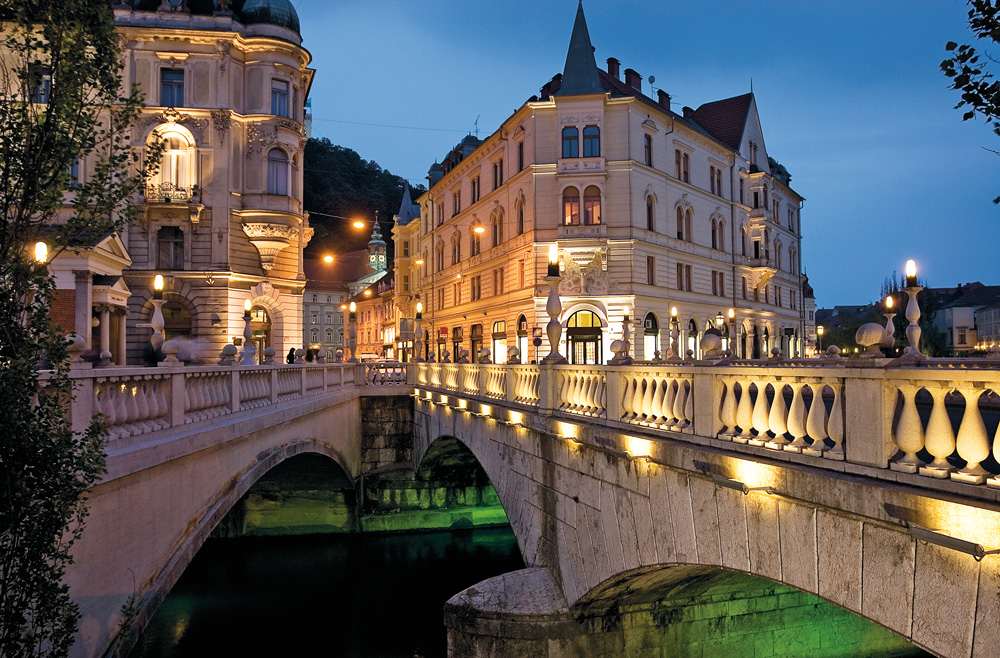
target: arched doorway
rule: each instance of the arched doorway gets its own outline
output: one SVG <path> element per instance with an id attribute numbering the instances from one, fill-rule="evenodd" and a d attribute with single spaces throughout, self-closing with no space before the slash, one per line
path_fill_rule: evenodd
<path id="1" fill-rule="evenodd" d="M 463 330 L 461 326 L 457 326 L 452 329 L 452 362 L 458 362 L 460 357 L 460 352 L 462 348 L 463 336 Z"/>
<path id="2" fill-rule="evenodd" d="M 517 323 L 517 346 L 520 356 L 521 363 L 529 363 L 528 354 L 528 323 L 525 315 L 521 314 L 518 318 Z"/>
<path id="3" fill-rule="evenodd" d="M 507 343 L 506 322 L 502 320 L 493 323 L 492 332 L 492 350 L 491 348 L 492 359 L 494 363 L 502 364 L 507 362 Z"/>
<path id="4" fill-rule="evenodd" d="M 655 352 L 660 349 L 658 320 L 653 312 L 648 312 L 643 321 L 643 349 L 642 358 L 646 360 L 654 358 Z"/>
<path id="5" fill-rule="evenodd" d="M 603 324 L 599 316 L 592 311 L 584 309 L 575 312 L 569 317 L 566 327 L 568 355 L 571 364 L 601 364 L 603 352 Z"/>
<path id="6" fill-rule="evenodd" d="M 271 319 L 267 310 L 261 306 L 255 306 L 250 310 L 252 341 L 255 344 L 258 363 L 263 363 L 264 359 L 264 350 L 272 345 Z"/>

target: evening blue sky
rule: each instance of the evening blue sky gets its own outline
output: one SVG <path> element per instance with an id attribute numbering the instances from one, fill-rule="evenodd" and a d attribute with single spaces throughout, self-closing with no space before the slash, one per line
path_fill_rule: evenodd
<path id="1" fill-rule="evenodd" d="M 990 202 L 1000 191 L 1000 158 L 981 147 L 998 145 L 986 125 L 962 121 L 938 66 L 946 40 L 967 40 L 966 5 L 960 0 L 757 2 L 656 2 L 589 0 L 584 5 L 598 63 L 613 55 L 672 94 L 675 109 L 744 93 L 753 81 L 769 154 L 789 167 L 793 187 L 807 199 L 803 212 L 803 264 L 816 290 L 818 305 L 864 303 L 877 297 L 882 279 L 909 257 L 916 258 L 931 286 L 975 280 L 1000 284 L 1000 208 Z M 502 2 L 463 2 L 444 0 L 294 0 L 301 18 L 304 44 L 312 53 L 318 71 L 312 90 L 313 134 L 351 148 L 413 182 L 423 182 L 429 164 L 444 155 L 479 120 L 480 137 L 488 135 L 563 65 L 577 0 L 506 0 Z M 383 124 L 408 128 L 389 128 L 358 124 Z"/>

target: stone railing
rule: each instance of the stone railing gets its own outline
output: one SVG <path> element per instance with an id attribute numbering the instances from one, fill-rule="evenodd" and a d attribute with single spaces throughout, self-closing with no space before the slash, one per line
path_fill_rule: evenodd
<path id="1" fill-rule="evenodd" d="M 95 415 L 103 415 L 106 424 L 108 445 L 112 447 L 153 432 L 207 421 L 224 416 L 329 392 L 356 383 L 356 365 L 336 363 L 250 366 L 188 366 L 137 368 L 74 369 L 71 373 L 76 394 L 71 408 L 71 421 L 75 432 L 84 429 Z M 403 367 L 397 367 L 398 383 L 402 383 L 405 373 Z"/>
<path id="2" fill-rule="evenodd" d="M 405 384 L 406 380 L 406 368 L 404 364 L 400 362 L 372 362 L 362 364 L 364 371 L 364 383 L 371 385 L 382 385 Z"/>
<path id="3" fill-rule="evenodd" d="M 531 411 L 540 416 L 576 417 L 616 429 L 707 442 L 717 448 L 749 452 L 793 454 L 795 460 L 844 471 L 837 463 L 854 464 L 846 470 L 929 487 L 941 479 L 1000 490 L 1000 362 L 928 360 L 916 366 L 843 360 L 749 361 L 727 363 L 687 362 L 617 366 L 436 364 L 421 363 L 410 366 L 408 383 L 419 389 L 507 403 L 512 410 Z"/>

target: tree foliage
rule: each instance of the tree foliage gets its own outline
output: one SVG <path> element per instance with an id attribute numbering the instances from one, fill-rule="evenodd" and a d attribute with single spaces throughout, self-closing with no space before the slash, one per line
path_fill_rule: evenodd
<path id="1" fill-rule="evenodd" d="M 951 88 L 960 92 L 960 99 L 955 107 L 964 110 L 962 120 L 967 121 L 980 116 L 990 125 L 996 136 L 1000 138 L 1000 82 L 990 69 L 990 65 L 1000 65 L 1000 60 L 987 52 L 981 52 L 976 46 L 949 41 L 944 47 L 951 55 L 941 62 L 940 68 L 951 81 Z M 969 0 L 968 20 L 970 28 L 977 39 L 1000 46 L 1000 0 Z M 994 153 L 1000 156 L 1000 149 L 988 148 Z M 1000 195 L 993 202 L 1000 204 Z"/>
<path id="2" fill-rule="evenodd" d="M 370 233 L 353 231 L 347 222 L 322 216 L 318 213 L 347 217 L 362 216 L 372 220 L 378 212 L 383 235 L 390 244 L 389 231 L 393 214 L 398 210 L 403 191 L 404 179 L 384 169 L 376 162 L 364 159 L 354 150 L 334 144 L 326 138 L 308 140 L 305 148 L 304 195 L 305 209 L 312 213 L 310 222 L 316 230 L 316 235 L 309 246 L 309 251 L 330 249 L 334 245 L 343 245 L 336 250 L 364 248 Z M 414 198 L 424 190 L 418 186 L 411 191 Z"/>
<path id="3" fill-rule="evenodd" d="M 141 191 L 147 176 L 155 170 L 159 147 L 150 148 L 148 162 L 140 161 L 129 130 L 140 108 L 138 92 L 124 90 L 120 71 L 122 52 L 108 0 L 0 0 L 0 217 L 0 428 L 0 616 L 0 656 L 63 656 L 70 651 L 80 614 L 63 580 L 74 542 L 79 538 L 86 515 L 84 493 L 104 471 L 103 432 L 99 418 L 74 433 L 66 413 L 73 393 L 68 357 L 69 341 L 51 321 L 50 308 L 56 284 L 46 267 L 31 258 L 34 242 L 45 240 L 53 257 L 70 246 L 93 245 L 131 220 L 135 210 L 128 200 Z M 69 193 L 71 164 L 85 157 L 89 176 Z"/>

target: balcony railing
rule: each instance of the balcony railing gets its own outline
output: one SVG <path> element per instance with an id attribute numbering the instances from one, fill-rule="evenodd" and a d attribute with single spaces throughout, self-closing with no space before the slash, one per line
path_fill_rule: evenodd
<path id="1" fill-rule="evenodd" d="M 145 198 L 148 203 L 186 203 L 195 199 L 198 195 L 198 186 L 184 187 L 167 182 L 146 185 Z"/>
<path id="2" fill-rule="evenodd" d="M 895 367 L 885 362 L 839 359 L 803 359 L 792 361 L 685 362 L 620 366 L 437 364 L 411 364 L 409 384 L 428 391 L 428 401 L 440 401 L 429 392 L 479 399 L 492 405 L 501 400 L 514 410 L 529 411 L 536 417 L 572 417 L 616 429 L 672 437 L 745 452 L 756 452 L 844 471 L 846 461 L 848 471 L 921 486 L 970 493 L 986 499 L 1000 501 L 1000 464 L 1000 362 L 986 359 L 953 361 L 929 359 L 917 366 Z"/>

